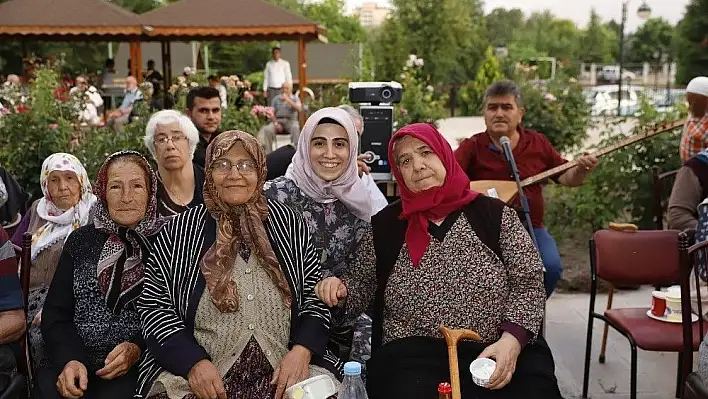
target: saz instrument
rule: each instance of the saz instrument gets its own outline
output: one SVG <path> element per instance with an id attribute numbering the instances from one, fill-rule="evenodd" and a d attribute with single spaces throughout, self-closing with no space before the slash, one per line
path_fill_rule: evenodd
<path id="1" fill-rule="evenodd" d="M 470 188 L 474 191 L 484 194 L 497 197 L 504 202 L 508 203 L 518 195 L 518 188 L 516 182 L 512 180 L 480 180 L 470 182 Z M 640 132 L 621 141 L 613 145 L 606 147 L 591 154 L 593 156 L 600 157 L 624 147 L 684 125 L 685 120 L 678 120 L 680 121 L 666 122 L 658 124 L 651 128 L 645 128 Z M 553 168 L 531 177 L 521 180 L 521 188 L 536 184 L 549 178 L 560 174 L 578 165 L 577 159 Z"/>

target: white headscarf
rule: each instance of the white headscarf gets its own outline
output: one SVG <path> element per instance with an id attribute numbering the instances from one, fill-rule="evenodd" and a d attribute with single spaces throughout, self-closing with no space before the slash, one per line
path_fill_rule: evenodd
<path id="1" fill-rule="evenodd" d="M 307 120 L 299 138 L 297 149 L 292 161 L 292 169 L 288 169 L 285 176 L 290 179 L 308 196 L 317 202 L 324 203 L 339 200 L 357 217 L 366 221 L 370 221 L 372 211 L 371 200 L 366 187 L 358 176 L 357 158 L 358 152 L 358 136 L 353 121 L 347 112 L 341 109 L 332 107 L 326 107 L 315 112 Z M 320 178 L 313 169 L 309 157 L 311 139 L 317 125 L 323 118 L 331 118 L 344 127 L 347 132 L 349 140 L 349 162 L 346 170 L 337 179 L 328 182 Z"/>
<path id="2" fill-rule="evenodd" d="M 91 206 L 96 202 L 96 197 L 93 193 L 91 185 L 84 167 L 76 157 L 67 153 L 55 153 L 46 158 L 43 163 L 40 178 L 40 183 L 44 197 L 39 202 L 37 206 L 37 214 L 47 222 L 33 233 L 31 249 L 31 259 L 35 260 L 38 254 L 58 241 L 65 241 L 72 231 L 88 223 Z M 54 171 L 71 171 L 75 173 L 81 186 L 81 195 L 78 203 L 73 207 L 67 210 L 60 210 L 52 200 L 47 185 L 49 174 Z"/>

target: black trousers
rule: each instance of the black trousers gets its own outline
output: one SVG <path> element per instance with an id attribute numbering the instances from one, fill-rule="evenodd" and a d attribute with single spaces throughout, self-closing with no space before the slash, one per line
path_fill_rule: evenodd
<path id="1" fill-rule="evenodd" d="M 112 380 L 104 380 L 89 371 L 89 374 L 86 394 L 82 399 L 128 399 L 133 397 L 137 382 L 137 365 L 134 365 L 129 372 L 122 376 Z M 50 366 L 39 370 L 35 380 L 34 387 L 32 394 L 32 399 L 62 399 L 56 387 L 57 378 L 61 372 Z"/>
<path id="2" fill-rule="evenodd" d="M 409 399 L 427 399 L 436 397 L 438 382 L 450 382 L 450 376 L 446 344 L 444 340 L 424 337 L 411 337 L 390 342 L 379 349 L 367 363 L 367 390 L 370 399 L 404 398 Z M 536 343 L 527 345 L 520 354 L 517 360 L 516 370 L 510 383 L 500 390 L 491 390 L 478 386 L 473 382 L 468 366 L 482 351 L 486 345 L 462 340 L 458 346 L 458 354 L 460 373 L 462 399 L 562 399 L 554 372 L 554 363 L 551 352 L 543 338 L 539 337 Z"/>

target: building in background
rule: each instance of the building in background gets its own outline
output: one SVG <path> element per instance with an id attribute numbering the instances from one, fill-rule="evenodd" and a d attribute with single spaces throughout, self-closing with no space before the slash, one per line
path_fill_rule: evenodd
<path id="1" fill-rule="evenodd" d="M 353 11 L 353 14 L 358 17 L 362 26 L 367 27 L 373 27 L 381 25 L 385 20 L 391 11 L 391 8 L 378 4 L 380 3 L 369 1 L 371 2 L 364 2 L 360 7 L 356 7 Z"/>

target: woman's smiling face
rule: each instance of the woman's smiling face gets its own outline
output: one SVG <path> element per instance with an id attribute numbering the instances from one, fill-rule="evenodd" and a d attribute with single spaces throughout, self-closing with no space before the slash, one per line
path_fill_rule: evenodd
<path id="1" fill-rule="evenodd" d="M 316 175 L 323 180 L 328 182 L 333 181 L 340 177 L 349 166 L 350 156 L 350 145 L 348 133 L 345 128 L 337 124 L 331 123 L 323 123 L 316 127 L 310 141 L 309 155 L 311 166 Z"/>

